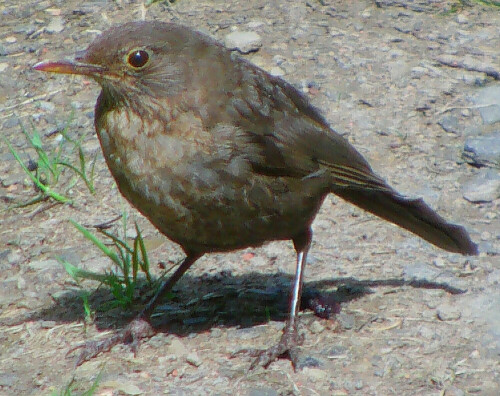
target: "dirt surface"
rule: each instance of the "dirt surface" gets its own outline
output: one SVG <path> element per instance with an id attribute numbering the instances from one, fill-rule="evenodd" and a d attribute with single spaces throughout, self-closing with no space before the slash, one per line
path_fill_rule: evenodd
<path id="1" fill-rule="evenodd" d="M 38 395 L 61 391 L 73 380 L 75 395 L 89 388 L 99 373 L 103 373 L 96 394 L 249 395 L 500 395 L 500 237 L 499 200 L 471 204 L 462 197 L 461 185 L 481 171 L 460 159 L 467 135 L 488 133 L 500 124 L 484 125 L 477 106 L 471 99 L 482 88 L 500 84 L 483 72 L 443 66 L 440 57 L 479 65 L 500 66 L 500 10 L 476 4 L 454 10 L 452 1 L 422 1 L 416 2 L 374 1 L 210 1 L 180 0 L 171 7 L 157 2 L 147 9 L 135 1 L 0 1 L 0 118 L 1 132 L 27 160 L 34 157 L 19 126 L 38 129 L 48 150 L 58 145 L 58 130 L 72 118 L 68 134 L 83 138 L 83 148 L 89 159 L 97 152 L 96 194 L 92 196 L 81 181 L 72 186 L 72 175 L 66 171 L 60 182 L 75 204 L 62 205 L 47 201 L 21 208 L 13 208 L 38 194 L 2 140 L 0 144 L 0 395 Z M 111 269 L 111 263 L 67 221 L 71 218 L 88 226 L 110 221 L 124 211 L 130 213 L 130 235 L 134 234 L 133 221 L 137 220 L 148 244 L 155 277 L 163 273 L 159 262 L 169 267 L 183 257 L 180 249 L 163 237 L 120 197 L 103 160 L 93 129 L 93 107 L 99 91 L 97 84 L 79 77 L 41 74 L 29 67 L 41 60 L 66 58 L 85 48 L 99 32 L 114 24 L 143 18 L 169 20 L 196 27 L 222 40 L 233 30 L 258 32 L 263 42 L 259 50 L 244 56 L 264 68 L 280 75 L 305 91 L 336 129 L 344 134 L 370 161 L 376 171 L 404 194 L 422 196 L 445 217 L 465 226 L 480 245 L 481 255 L 471 258 L 443 252 L 404 231 L 368 215 L 332 196 L 327 198 L 314 224 L 314 243 L 306 274 L 306 292 L 342 299 L 341 313 L 325 321 L 306 310 L 300 315 L 305 336 L 300 369 L 295 373 L 286 359 L 248 373 L 251 358 L 244 354 L 231 355 L 242 348 L 265 348 L 278 340 L 287 312 L 287 295 L 295 264 L 294 252 L 290 242 L 271 243 L 261 248 L 202 257 L 177 286 L 174 299 L 161 306 L 155 318 L 159 334 L 143 343 L 135 357 L 128 346 L 118 346 L 75 369 L 76 353 L 66 353 L 85 340 L 106 336 L 125 326 L 147 297 L 148 289 L 138 290 L 137 304 L 129 311 L 102 308 L 112 299 L 110 292 L 90 280 L 76 285 L 56 259 L 60 256 L 79 267 L 101 272 Z M 443 290 L 398 285 L 398 280 L 414 278 L 448 284 L 468 291 L 455 296 Z M 96 320 L 85 323 L 81 291 L 86 289 Z M 383 286 L 356 287 L 346 277 L 359 281 L 387 281 Z M 455 130 L 446 132 L 439 123 L 452 115 Z"/>

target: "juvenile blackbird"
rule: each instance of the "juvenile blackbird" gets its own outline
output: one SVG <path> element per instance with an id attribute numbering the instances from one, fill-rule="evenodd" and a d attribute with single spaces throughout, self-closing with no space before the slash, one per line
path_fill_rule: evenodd
<path id="1" fill-rule="evenodd" d="M 61 61 L 36 64 L 34 68 L 41 71 L 84 75 L 94 78 L 102 88 L 95 109 L 95 126 L 107 164 L 122 194 L 164 234 L 183 248 L 186 258 L 171 278 L 165 282 L 140 315 L 121 332 L 104 342 L 87 344 L 78 362 L 85 361 L 116 344 L 132 338 L 136 341 L 150 332 L 150 327 L 147 321 L 161 295 L 165 294 L 195 261 L 205 253 L 230 251 L 251 246 L 259 246 L 268 241 L 292 239 L 297 253 L 297 265 L 290 301 L 290 314 L 281 339 L 277 345 L 261 353 L 253 365 L 267 366 L 279 356 L 287 355 L 295 365 L 299 342 L 296 317 L 299 307 L 304 269 L 312 235 L 310 226 L 326 195 L 333 193 L 363 209 L 410 231 L 442 249 L 467 255 L 477 254 L 477 248 L 463 227 L 448 223 L 420 199 L 409 199 L 399 194 L 374 172 L 359 152 L 329 126 L 323 117 L 295 87 L 240 58 L 213 39 L 190 28 L 171 23 L 144 21 L 128 23 L 103 32 L 75 62 Z"/>

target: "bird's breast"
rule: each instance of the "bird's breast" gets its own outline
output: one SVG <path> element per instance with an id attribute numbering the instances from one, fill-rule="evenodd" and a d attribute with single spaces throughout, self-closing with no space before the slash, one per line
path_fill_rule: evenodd
<path id="1" fill-rule="evenodd" d="M 162 232 L 187 250 L 208 251 L 223 251 L 245 246 L 256 245 L 272 239 L 288 239 L 300 231 L 314 216 L 323 197 L 319 186 L 311 190 L 307 185 L 316 181 L 261 175 L 253 172 L 251 166 L 239 150 L 229 148 L 232 134 L 226 134 L 227 141 L 223 150 L 216 132 L 203 128 L 200 119 L 190 112 L 180 113 L 168 122 L 157 119 L 146 119 L 127 109 L 115 109 L 101 114 L 96 121 L 96 127 L 107 164 L 122 194 Z"/>

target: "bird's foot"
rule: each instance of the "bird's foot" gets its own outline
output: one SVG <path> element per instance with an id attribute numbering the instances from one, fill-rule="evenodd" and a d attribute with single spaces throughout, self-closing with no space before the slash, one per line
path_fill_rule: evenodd
<path id="1" fill-rule="evenodd" d="M 112 336 L 100 341 L 89 341 L 70 350 L 68 354 L 78 349 L 82 349 L 75 366 L 78 366 L 85 362 L 90 360 L 95 357 L 100 353 L 109 351 L 114 346 L 122 343 L 125 344 L 129 344 L 135 355 L 137 351 L 141 340 L 150 337 L 154 334 L 154 330 L 148 321 L 141 316 L 139 316 L 131 322 L 120 332 Z"/>
<path id="2" fill-rule="evenodd" d="M 279 343 L 265 350 L 254 351 L 249 354 L 257 357 L 250 366 L 250 371 L 259 366 L 266 368 L 273 362 L 279 358 L 282 357 L 286 358 L 290 360 L 295 371 L 296 369 L 299 358 L 299 346 L 304 342 L 304 335 L 299 335 L 296 325 L 286 325 Z"/>

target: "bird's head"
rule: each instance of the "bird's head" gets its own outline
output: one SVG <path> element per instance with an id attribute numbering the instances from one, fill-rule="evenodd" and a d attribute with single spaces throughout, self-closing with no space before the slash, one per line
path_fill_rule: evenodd
<path id="1" fill-rule="evenodd" d="M 205 53 L 207 48 L 220 47 L 216 42 L 206 36 L 195 32 L 185 27 L 169 23 L 154 21 L 143 21 L 141 22 L 132 22 L 109 29 L 95 39 L 86 50 L 76 56 L 74 61 L 52 61 L 39 63 L 34 66 L 36 70 L 48 72 L 89 76 L 96 80 L 101 86 L 105 95 L 109 95 L 115 101 L 132 101 L 147 95 L 157 98 L 177 95 L 184 90 L 197 58 Z"/>

